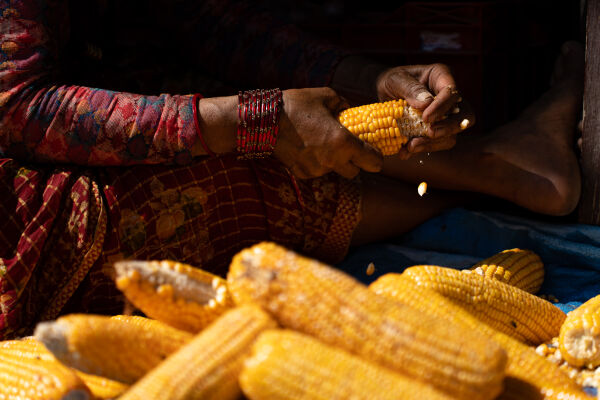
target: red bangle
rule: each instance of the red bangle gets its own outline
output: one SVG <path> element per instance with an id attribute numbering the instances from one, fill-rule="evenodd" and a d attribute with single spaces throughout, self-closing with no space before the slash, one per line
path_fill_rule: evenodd
<path id="1" fill-rule="evenodd" d="M 256 90 L 241 92 L 238 93 L 238 116 L 239 122 L 237 132 L 237 146 L 238 158 L 243 159 L 254 159 L 267 157 L 271 155 L 275 147 L 278 133 L 279 114 L 282 107 L 282 92 L 279 88 L 270 90 Z"/>
<path id="2" fill-rule="evenodd" d="M 199 101 L 203 96 L 200 94 L 195 94 L 192 99 L 193 105 L 193 115 L 195 127 L 197 132 L 197 136 L 203 148 L 207 154 L 211 156 L 215 156 L 215 154 L 210 150 L 205 141 L 203 137 L 199 122 Z"/>

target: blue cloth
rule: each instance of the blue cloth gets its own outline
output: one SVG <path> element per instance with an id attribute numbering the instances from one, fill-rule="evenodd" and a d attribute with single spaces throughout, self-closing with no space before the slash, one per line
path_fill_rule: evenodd
<path id="1" fill-rule="evenodd" d="M 545 279 L 540 294 L 554 295 L 559 301 L 558 306 L 566 312 L 600 293 L 600 227 L 578 224 L 554 224 L 498 213 L 473 211 L 457 208 L 448 211 L 441 215 L 426 222 L 402 237 L 385 242 L 361 246 L 352 250 L 339 267 L 367 284 L 388 272 L 400 272 L 410 266 L 420 264 L 432 264 L 462 269 L 467 268 L 479 261 L 503 250 L 514 248 L 529 249 L 538 254 L 545 264 Z M 369 277 L 365 272 L 370 261 L 375 264 L 375 273 Z"/>

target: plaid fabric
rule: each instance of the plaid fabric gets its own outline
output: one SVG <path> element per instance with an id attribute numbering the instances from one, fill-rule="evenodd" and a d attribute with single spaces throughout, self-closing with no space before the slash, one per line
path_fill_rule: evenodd
<path id="1" fill-rule="evenodd" d="M 26 167 L 12 160 L 0 160 L 0 191 L 7 194 L 0 199 L 0 224 L 0 338 L 29 335 L 38 320 L 54 318 L 62 313 L 75 312 L 115 313 L 122 311 L 122 298 L 112 280 L 112 264 L 119 259 L 172 259 L 188 263 L 224 276 L 232 256 L 243 248 L 264 240 L 271 240 L 308 255 L 331 262 L 340 260 L 347 250 L 352 233 L 358 222 L 358 183 L 332 174 L 313 180 L 295 180 L 277 160 L 242 161 L 232 154 L 220 157 L 206 158 L 183 167 L 149 166 L 87 170 L 74 168 Z"/>

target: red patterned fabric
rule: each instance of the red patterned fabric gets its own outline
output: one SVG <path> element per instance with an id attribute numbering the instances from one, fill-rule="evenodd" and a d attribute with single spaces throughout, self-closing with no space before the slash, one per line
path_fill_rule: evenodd
<path id="1" fill-rule="evenodd" d="M 34 323 L 39 320 L 55 317 L 87 274 L 101 252 L 106 230 L 107 216 L 98 184 L 88 172 L 70 168 L 60 168 L 48 169 L 23 166 L 12 160 L 0 159 L 0 192 L 2 196 L 0 203 L 0 238 L 0 338 L 29 334 Z"/>
<path id="2" fill-rule="evenodd" d="M 186 74 L 177 69 L 186 60 L 194 71 L 206 70 L 238 86 L 238 79 L 256 87 L 256 79 L 267 87 L 313 86 L 326 84 L 341 53 L 301 38 L 297 32 L 259 14 L 249 19 L 244 15 L 253 5 L 234 1 L 134 1 L 0 0 L 0 231 L 0 339 L 31 334 L 36 322 L 70 312 L 120 313 L 123 301 L 111 278 L 112 262 L 124 258 L 173 258 L 223 275 L 234 252 L 261 240 L 271 240 L 313 256 L 332 261 L 343 256 L 358 218 L 357 184 L 332 174 L 316 180 L 296 181 L 277 160 L 237 161 L 235 154 L 193 160 L 189 152 L 199 138 L 192 95 L 144 95 L 133 92 L 145 84 L 158 85 L 166 61 L 178 67 L 171 70 L 177 82 L 186 82 Z M 155 45 L 171 41 L 175 34 L 186 49 Z M 88 58 L 81 60 L 77 51 L 84 42 Z M 96 4 L 105 4 L 98 12 L 89 12 Z M 104 89 L 82 84 L 97 81 Z M 190 93 L 203 91 L 198 85 Z M 95 20 L 107 16 L 108 21 Z"/>
<path id="3" fill-rule="evenodd" d="M 330 174 L 318 179 L 293 181 L 283 165 L 272 159 L 253 161 L 238 160 L 235 154 L 196 161 L 188 166 L 141 166 L 95 170 L 64 168 L 23 167 L 13 160 L 0 160 L 0 190 L 7 195 L 0 202 L 0 214 L 7 217 L 0 222 L 0 338 L 30 334 L 36 322 L 70 312 L 118 313 L 122 311 L 122 299 L 112 280 L 112 263 L 123 258 L 179 260 L 221 275 L 226 273 L 231 257 L 241 249 L 263 240 L 270 240 L 332 263 L 343 257 L 359 215 L 358 184 Z"/>

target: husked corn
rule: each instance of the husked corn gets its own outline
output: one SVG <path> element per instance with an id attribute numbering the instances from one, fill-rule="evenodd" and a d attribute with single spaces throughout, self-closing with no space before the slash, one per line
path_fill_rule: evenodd
<path id="1" fill-rule="evenodd" d="M 176 329 L 157 321 L 137 316 L 117 316 L 113 317 L 81 314 L 70 314 L 53 321 L 39 323 L 35 330 L 35 337 L 41 342 L 63 363 L 86 373 L 101 376 L 124 383 L 132 384 L 191 339 L 190 333 Z"/>
<path id="2" fill-rule="evenodd" d="M 167 359 L 137 382 L 118 400 L 185 400 L 189 399 L 218 400 L 238 399 L 241 394 L 238 381 L 238 377 L 252 344 L 261 331 L 277 327 L 276 323 L 260 308 L 253 306 L 245 306 L 232 309 L 221 316 L 200 333 L 195 336 L 193 340 L 171 355 Z"/>
<path id="3" fill-rule="evenodd" d="M 566 316 L 560 309 L 549 302 L 515 287 L 486 277 L 471 271 L 462 271 L 436 266 L 415 266 L 406 269 L 402 275 L 412 280 L 421 286 L 432 289 L 453 301 L 478 318 L 492 327 L 513 337 L 527 344 L 538 345 L 557 335 Z"/>
<path id="4" fill-rule="evenodd" d="M 124 294 L 131 303 L 142 311 L 149 317 L 160 321 L 179 329 L 197 333 L 220 315 L 233 306 L 226 284 L 225 280 L 215 275 L 189 265 L 168 260 L 160 261 L 147 261 L 128 260 L 115 263 L 116 279 L 117 286 Z"/>
<path id="5" fill-rule="evenodd" d="M 563 358 L 570 364 L 577 367 L 586 366 L 590 368 L 600 366 L 600 295 L 589 300 L 570 312 L 560 330 L 559 341 L 559 348 Z"/>
<path id="6" fill-rule="evenodd" d="M 385 155 L 392 155 L 398 153 L 401 147 L 408 142 L 409 138 L 417 136 L 425 136 L 429 128 L 429 124 L 424 123 L 420 111 L 409 106 L 405 100 L 400 99 L 364 105 L 347 109 L 340 113 L 338 119 L 351 133 L 377 148 Z"/>
<path id="7" fill-rule="evenodd" d="M 236 304 L 258 304 L 270 312 L 282 326 L 309 334 L 331 345 L 337 346 L 369 360 L 434 386 L 460 399 L 493 399 L 500 391 L 507 355 L 496 344 L 485 339 L 461 325 L 447 322 L 436 313 L 423 313 L 410 306 L 401 304 L 377 295 L 348 275 L 317 261 L 306 258 L 273 243 L 261 243 L 239 253 L 233 258 L 228 277 L 229 288 Z"/>
<path id="8" fill-rule="evenodd" d="M 424 313 L 439 312 L 445 318 L 463 324 L 473 331 L 478 333 L 501 346 L 507 353 L 508 359 L 504 389 L 499 399 L 558 400 L 570 399 L 575 400 L 591 399 L 567 374 L 556 365 L 540 355 L 532 348 L 503 333 L 498 331 L 483 323 L 459 306 L 432 290 L 418 285 L 400 274 L 389 273 L 382 276 L 369 285 L 369 289 L 380 295 L 390 298 L 400 303 L 407 304 Z"/>
<path id="9" fill-rule="evenodd" d="M 0 399 L 13 400 L 84 400 L 91 399 L 90 391 L 81 379 L 76 375 L 74 371 L 58 362 L 45 348 L 42 344 L 30 338 L 0 342 Z"/>
<path id="10" fill-rule="evenodd" d="M 240 385 L 247 398 L 253 400 L 300 399 L 309 400 L 336 399 L 371 400 L 375 398 L 379 400 L 413 399 L 442 400 L 451 398 L 427 385 L 391 371 L 374 363 L 367 361 L 344 350 L 326 344 L 309 336 L 290 330 L 270 330 L 262 333 L 252 347 L 252 355 L 246 361 L 240 377 Z"/>
<path id="11" fill-rule="evenodd" d="M 474 265 L 471 269 L 480 274 L 499 281 L 519 288 L 533 294 L 538 292 L 544 280 L 544 268 L 543 263 L 539 256 L 530 250 L 510 249 L 501 252 Z"/>

